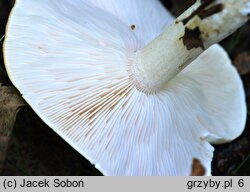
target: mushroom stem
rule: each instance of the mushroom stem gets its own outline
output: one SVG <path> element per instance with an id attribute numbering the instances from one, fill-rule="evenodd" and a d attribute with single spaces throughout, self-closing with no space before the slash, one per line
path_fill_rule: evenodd
<path id="1" fill-rule="evenodd" d="M 212 45 L 224 39 L 248 21 L 250 10 L 250 0 L 198 0 L 196 3 L 176 19 L 175 23 L 170 26 L 165 28 L 162 34 L 161 34 L 144 48 L 137 51 L 134 65 L 131 65 L 132 76 L 136 87 L 141 91 L 150 94 L 157 92 L 163 89 L 168 81 L 174 77 L 201 54 L 204 51 Z"/>

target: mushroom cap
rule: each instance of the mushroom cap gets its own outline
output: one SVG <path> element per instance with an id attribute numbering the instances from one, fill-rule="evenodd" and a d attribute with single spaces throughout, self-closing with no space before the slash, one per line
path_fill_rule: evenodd
<path id="1" fill-rule="evenodd" d="M 164 28 L 173 22 L 173 18 L 157 0 L 35 0 L 17 0 L 9 19 L 4 46 L 4 54 L 6 67 L 11 80 L 28 103 L 39 116 L 45 122 L 67 142 L 92 163 L 105 175 L 191 175 L 192 159 L 199 159 L 206 170 L 206 175 L 211 175 L 211 162 L 213 155 L 213 148 L 210 144 L 230 141 L 240 135 L 244 127 L 246 119 L 246 111 L 245 98 L 242 83 L 238 74 L 224 50 L 218 45 L 212 46 L 172 80 L 166 86 L 162 91 L 152 95 L 147 95 L 137 90 L 132 83 L 128 69 L 128 65 L 134 62 L 136 51 L 143 47 L 161 33 Z"/>

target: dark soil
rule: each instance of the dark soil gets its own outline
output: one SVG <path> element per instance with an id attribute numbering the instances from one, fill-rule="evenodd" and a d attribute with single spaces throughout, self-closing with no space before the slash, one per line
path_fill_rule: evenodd
<path id="1" fill-rule="evenodd" d="M 65 142 L 47 126 L 39 118 L 28 105 L 22 108 L 17 117 L 7 158 L 2 174 L 5 175 L 100 175 L 102 174 L 84 158 Z M 248 120 L 245 131 L 240 137 L 231 143 L 217 146 L 215 146 L 215 150 L 214 159 L 212 165 L 212 169 L 213 175 L 250 175 L 250 117 L 248 114 Z M 236 62 L 236 58 L 238 58 L 241 53 L 246 52 L 250 53 L 250 38 L 249 34 L 250 30 L 250 25 L 249 23 L 221 43 L 228 52 L 232 60 Z M 3 36 L 8 15 L 14 3 L 14 0 L 0 0 L 0 38 Z M 178 15 L 196 0 L 176 0 L 174 1 L 167 1 L 166 6 L 171 9 L 174 14 Z M 2 47 L 1 45 L 0 64 L 0 83 L 7 85 L 12 85 L 8 78 L 3 64 Z M 248 109 L 250 106 L 250 73 L 246 72 L 242 77 L 245 87 L 247 97 Z"/>

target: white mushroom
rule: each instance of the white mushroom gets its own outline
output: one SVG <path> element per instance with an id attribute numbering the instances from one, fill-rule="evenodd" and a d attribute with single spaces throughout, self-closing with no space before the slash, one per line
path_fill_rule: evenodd
<path id="1" fill-rule="evenodd" d="M 238 74 L 224 50 L 218 45 L 211 45 L 223 39 L 247 21 L 249 0 L 200 0 L 183 14 L 174 22 L 173 18 L 157 0 L 16 0 L 8 24 L 4 47 L 5 64 L 11 80 L 37 114 L 56 132 L 75 149 L 93 163 L 105 175 L 190 175 L 193 159 L 199 159 L 206 170 L 206 175 L 211 175 L 211 162 L 213 155 L 213 147 L 209 144 L 227 142 L 239 136 L 244 129 L 246 118 L 245 98 L 242 83 Z"/>

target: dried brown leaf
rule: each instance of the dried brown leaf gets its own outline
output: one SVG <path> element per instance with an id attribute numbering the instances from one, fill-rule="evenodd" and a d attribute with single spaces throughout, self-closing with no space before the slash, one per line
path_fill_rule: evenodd
<path id="1" fill-rule="evenodd" d="M 196 159 L 193 159 L 192 167 L 192 171 L 191 176 L 204 176 L 206 172 L 205 167 L 201 164 L 200 160 Z"/>

